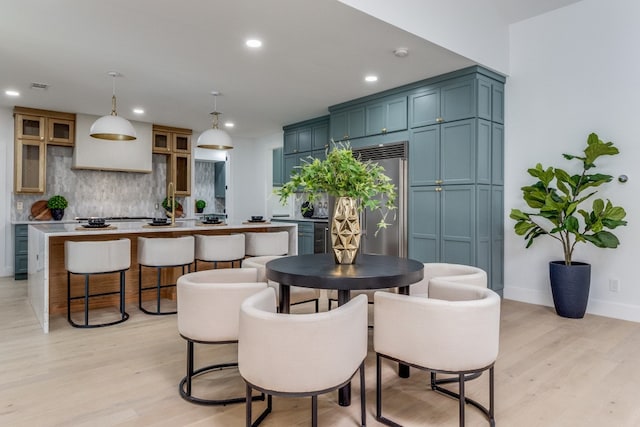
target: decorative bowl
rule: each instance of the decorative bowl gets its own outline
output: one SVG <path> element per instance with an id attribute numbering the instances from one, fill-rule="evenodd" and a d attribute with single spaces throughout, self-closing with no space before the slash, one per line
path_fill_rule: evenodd
<path id="1" fill-rule="evenodd" d="M 251 220 L 254 221 L 261 221 L 263 218 L 263 216 L 251 216 Z"/>
<path id="2" fill-rule="evenodd" d="M 92 226 L 101 226 L 105 224 L 105 220 L 104 218 L 94 217 L 90 217 L 92 218 L 88 218 L 88 224 Z"/>
<path id="3" fill-rule="evenodd" d="M 167 218 L 153 218 L 153 223 L 156 224 L 166 224 L 167 222 Z"/>

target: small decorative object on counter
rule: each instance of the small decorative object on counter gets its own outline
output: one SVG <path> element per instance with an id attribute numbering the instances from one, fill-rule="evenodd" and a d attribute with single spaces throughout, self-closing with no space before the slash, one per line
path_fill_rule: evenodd
<path id="1" fill-rule="evenodd" d="M 196 213 L 202 213 L 205 207 L 206 207 L 206 202 L 203 200 L 199 199 L 195 201 Z"/>
<path id="2" fill-rule="evenodd" d="M 331 240 L 335 262 L 341 264 L 355 264 L 360 242 L 361 230 L 357 213 L 365 208 L 381 212 L 382 216 L 378 229 L 387 227 L 387 215 L 390 210 L 396 209 L 395 202 L 397 195 L 396 188 L 378 163 L 356 159 L 348 142 L 332 142 L 325 160 L 310 157 L 291 175 L 291 180 L 274 192 L 280 196 L 281 203 L 285 204 L 290 196 L 302 190 L 310 203 L 318 199 L 321 192 L 336 197 L 336 204 L 331 222 Z"/>
<path id="3" fill-rule="evenodd" d="M 314 206 L 315 205 L 311 204 L 308 200 L 301 205 L 301 213 L 303 217 L 308 218 L 312 217 L 315 211 Z"/>
<path id="4" fill-rule="evenodd" d="M 67 199 L 60 195 L 53 195 L 47 202 L 47 206 L 50 210 L 53 219 L 58 221 L 63 219 L 64 214 L 64 210 L 68 205 Z"/>

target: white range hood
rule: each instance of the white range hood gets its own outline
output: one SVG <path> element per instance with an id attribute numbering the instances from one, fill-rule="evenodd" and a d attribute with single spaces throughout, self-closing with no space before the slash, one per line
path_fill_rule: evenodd
<path id="1" fill-rule="evenodd" d="M 82 169 L 152 173 L 152 127 L 151 123 L 131 122 L 137 134 L 137 139 L 132 141 L 113 141 L 97 139 L 89 136 L 89 129 L 98 116 L 76 114 L 76 135 L 72 163 L 72 169 Z"/>

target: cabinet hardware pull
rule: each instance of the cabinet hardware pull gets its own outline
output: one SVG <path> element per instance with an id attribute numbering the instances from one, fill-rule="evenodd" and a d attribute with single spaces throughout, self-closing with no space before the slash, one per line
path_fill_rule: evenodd
<path id="1" fill-rule="evenodd" d="M 441 192 L 442 190 L 442 188 L 440 187 L 436 187 L 435 190 L 437 192 Z"/>
<path id="2" fill-rule="evenodd" d="M 382 128 L 382 133 L 387 133 L 387 129 L 386 128 Z"/>
<path id="3" fill-rule="evenodd" d="M 343 139 L 348 139 L 349 137 L 348 133 L 347 135 L 346 133 L 344 136 L 343 134 Z"/>
<path id="4" fill-rule="evenodd" d="M 40 140 L 43 141 L 44 139 L 44 137 L 40 137 Z"/>
<path id="5" fill-rule="evenodd" d="M 436 122 L 439 123 L 441 123 L 445 120 L 441 117 L 437 117 L 439 118 L 436 118 Z"/>
<path id="6" fill-rule="evenodd" d="M 438 184 L 442 184 L 443 182 L 443 180 L 436 180 L 435 183 Z"/>

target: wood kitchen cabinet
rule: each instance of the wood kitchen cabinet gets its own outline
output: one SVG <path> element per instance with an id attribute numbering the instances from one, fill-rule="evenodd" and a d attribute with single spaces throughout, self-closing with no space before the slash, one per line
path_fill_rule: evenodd
<path id="1" fill-rule="evenodd" d="M 40 194 L 44 193 L 46 189 L 46 145 L 52 145 L 73 146 L 75 142 L 75 114 L 20 107 L 14 107 L 14 193 Z"/>
<path id="2" fill-rule="evenodd" d="M 176 196 L 191 196 L 191 142 L 192 130 L 188 129 L 172 127 L 154 124 L 152 131 L 152 149 L 154 154 L 163 154 L 167 156 L 167 186 L 170 182 L 174 182 Z"/>

